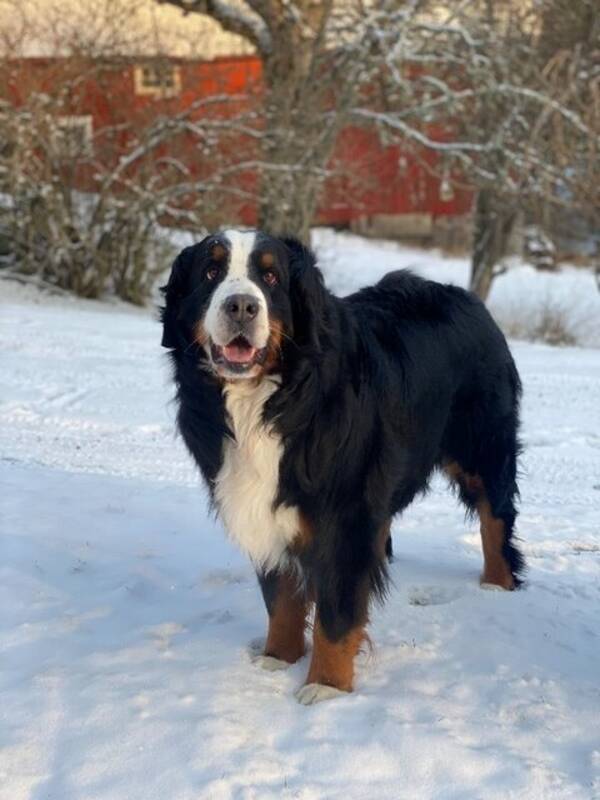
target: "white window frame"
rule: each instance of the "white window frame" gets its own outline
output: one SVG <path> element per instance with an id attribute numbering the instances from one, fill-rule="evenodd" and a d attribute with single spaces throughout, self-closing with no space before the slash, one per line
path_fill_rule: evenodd
<path id="1" fill-rule="evenodd" d="M 151 62 L 134 66 L 134 86 L 136 95 L 143 96 L 148 96 L 161 98 L 175 96 L 179 94 L 181 90 L 181 71 L 178 65 L 168 62 L 154 63 Z M 160 72 L 164 73 L 168 70 L 172 75 L 172 82 L 168 85 L 160 82 Z M 153 81 L 148 81 L 148 71 L 153 71 L 157 80 Z"/>

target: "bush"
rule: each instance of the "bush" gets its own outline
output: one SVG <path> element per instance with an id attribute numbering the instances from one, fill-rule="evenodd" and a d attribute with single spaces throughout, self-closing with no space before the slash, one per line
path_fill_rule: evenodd
<path id="1" fill-rule="evenodd" d="M 581 297 L 576 295 L 558 296 L 547 293 L 536 296 L 524 297 L 507 305 L 492 304 L 492 311 L 501 328 L 508 337 L 533 341 L 539 341 L 556 346 L 592 345 L 598 346 L 600 335 L 600 325 L 598 321 L 596 304 L 591 302 L 586 304 Z"/>
<path id="2" fill-rule="evenodd" d="M 545 342 L 552 345 L 572 346 L 578 344 L 578 338 L 574 330 L 573 319 L 573 313 L 569 314 L 566 308 L 547 306 L 541 309 L 538 321 L 533 330 L 531 338 Z"/>
<path id="3" fill-rule="evenodd" d="M 105 294 L 114 294 L 126 301 L 140 305 L 146 301 L 159 274 L 163 272 L 169 256 L 169 249 L 159 231 L 157 220 L 151 215 L 139 213 L 137 209 L 127 210 L 123 201 L 111 198 L 100 207 L 99 199 L 72 192 L 66 204 L 64 186 L 58 191 L 52 185 L 41 187 L 25 186 L 6 208 L 0 210 L 5 254 L 2 263 L 25 275 L 35 276 L 44 282 L 86 298 L 96 298 Z"/>
<path id="4" fill-rule="evenodd" d="M 196 232 L 214 215 L 231 217 L 248 196 L 241 191 L 228 193 L 220 173 L 232 142 L 238 141 L 244 126 L 243 114 L 222 120 L 224 100 L 218 96 L 199 99 L 173 115 L 152 106 L 129 119 L 114 97 L 114 121 L 93 128 L 91 115 L 82 113 L 86 103 L 76 95 L 82 86 L 102 84 L 104 70 L 118 67 L 67 59 L 57 62 L 66 74 L 55 76 L 54 97 L 41 90 L 31 92 L 19 103 L 0 99 L 0 248 L 0 264 L 83 297 L 94 298 L 109 292 L 137 305 L 145 302 L 168 259 L 160 224 L 174 224 Z M 228 175 L 236 171 L 229 163 Z"/>

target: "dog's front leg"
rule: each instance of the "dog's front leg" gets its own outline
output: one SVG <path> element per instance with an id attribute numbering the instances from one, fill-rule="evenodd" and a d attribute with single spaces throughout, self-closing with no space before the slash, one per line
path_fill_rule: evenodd
<path id="1" fill-rule="evenodd" d="M 257 662 L 266 669 L 276 670 L 284 668 L 300 659 L 305 653 L 305 644 L 304 631 L 308 606 L 304 588 L 292 572 L 283 570 L 257 574 L 268 614 L 268 633 L 263 653 L 258 657 Z"/>
<path id="2" fill-rule="evenodd" d="M 358 625 L 336 640 L 332 640 L 326 632 L 321 622 L 317 611 L 313 634 L 313 649 L 310 667 L 306 682 L 296 693 L 297 700 L 306 706 L 353 691 L 354 667 L 354 660 L 366 635 L 364 623 Z"/>
<path id="3" fill-rule="evenodd" d="M 331 559 L 323 558 L 313 577 L 316 597 L 312 658 L 306 683 L 296 694 L 298 701 L 304 704 L 312 704 L 353 690 L 354 676 L 354 660 L 363 642 L 367 638 L 365 629 L 368 621 L 369 598 L 373 588 L 373 576 L 385 577 L 384 552 L 377 538 L 376 529 L 373 525 L 373 537 L 369 533 L 371 526 L 364 523 L 358 530 L 361 520 L 358 514 L 349 526 L 343 529 L 339 541 L 339 546 L 332 550 L 338 557 Z"/>

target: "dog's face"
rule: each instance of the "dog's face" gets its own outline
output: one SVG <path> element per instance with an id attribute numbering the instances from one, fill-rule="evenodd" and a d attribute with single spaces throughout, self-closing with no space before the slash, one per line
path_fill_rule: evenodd
<path id="1" fill-rule="evenodd" d="M 292 337 L 293 329 L 292 309 L 290 294 L 290 261 L 293 255 L 288 242 L 253 231 L 227 230 L 208 237 L 198 244 L 184 250 L 174 264 L 169 282 L 164 291 L 167 301 L 163 314 L 164 329 L 163 344 L 168 347 L 188 348 L 197 345 L 215 373 L 224 380 L 256 378 L 277 369 L 283 337 Z"/>

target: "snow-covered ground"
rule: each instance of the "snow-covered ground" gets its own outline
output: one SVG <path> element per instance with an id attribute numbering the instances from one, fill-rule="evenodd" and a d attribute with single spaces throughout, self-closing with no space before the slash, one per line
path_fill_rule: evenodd
<path id="1" fill-rule="evenodd" d="M 587 346 L 600 347 L 600 293 L 597 288 L 592 270 L 565 265 L 557 272 L 540 272 L 516 258 L 508 259 L 508 270 L 494 281 L 488 305 L 502 328 L 518 338 L 529 339 L 540 338 L 538 331 L 547 329 L 549 322 L 559 323 L 568 341 Z M 341 294 L 350 292 L 358 285 L 376 280 L 392 269 L 408 268 L 426 277 L 467 287 L 469 275 L 469 261 L 463 257 L 445 257 L 430 250 L 404 247 L 392 242 L 375 242 L 349 234 L 337 233 L 327 229 L 317 229 L 314 239 L 327 269 L 330 284 Z"/>
<path id="2" fill-rule="evenodd" d="M 306 659 L 283 673 L 267 673 L 252 665 L 248 644 L 265 632 L 265 614 L 251 568 L 225 539 L 219 524 L 207 515 L 205 497 L 182 443 L 174 437 L 172 394 L 158 326 L 149 311 L 47 296 L 0 281 L 0 799 L 6 800 L 178 800 L 236 798 L 363 799 L 600 798 L 600 350 L 512 344 L 525 386 L 521 532 L 530 567 L 527 588 L 514 594 L 481 591 L 477 581 L 481 560 L 478 534 L 440 481 L 395 524 L 394 589 L 385 608 L 372 614 L 373 650 L 360 656 L 355 694 L 307 709 L 292 697 L 307 671 Z M 372 280 L 380 272 L 410 264 L 418 271 L 462 282 L 466 262 L 320 232 L 319 239 L 330 282 L 341 291 Z"/>

